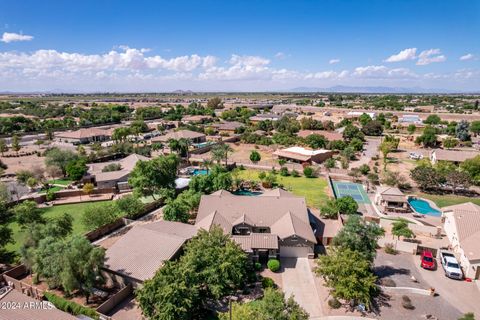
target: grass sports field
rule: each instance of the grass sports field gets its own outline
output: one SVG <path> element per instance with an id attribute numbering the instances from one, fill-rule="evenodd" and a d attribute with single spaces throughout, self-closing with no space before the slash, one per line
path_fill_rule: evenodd
<path id="1" fill-rule="evenodd" d="M 327 190 L 327 181 L 321 177 L 314 178 L 298 177 L 294 177 L 290 176 L 286 177 L 277 174 L 277 183 L 282 184 L 286 190 L 290 191 L 296 195 L 305 197 L 308 206 L 318 208 L 329 198 Z M 237 171 L 238 177 L 242 179 L 249 180 L 260 181 L 258 174 L 262 171 L 256 170 L 246 169 L 248 170 L 241 170 Z"/>
<path id="2" fill-rule="evenodd" d="M 81 218 L 85 209 L 89 206 L 100 206 L 106 204 L 111 201 L 102 201 L 100 202 L 90 202 L 74 204 L 59 205 L 47 208 L 42 208 L 44 217 L 48 219 L 60 216 L 64 213 L 69 213 L 73 218 L 73 229 L 72 234 L 78 234 L 88 232 L 81 222 Z M 9 250 L 14 250 L 18 252 L 20 248 L 23 243 L 25 235 L 23 230 L 21 230 L 18 224 L 14 222 L 10 223 L 13 234 L 13 243 L 8 245 L 7 248 Z"/>

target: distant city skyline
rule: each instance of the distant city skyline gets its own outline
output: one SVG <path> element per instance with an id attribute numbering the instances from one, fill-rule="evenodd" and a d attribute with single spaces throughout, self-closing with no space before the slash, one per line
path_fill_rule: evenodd
<path id="1" fill-rule="evenodd" d="M 411 88 L 428 91 L 465 92 L 480 91 L 480 1 L 415 1 L 411 0 L 373 1 L 250 1 L 232 2 L 210 1 L 94 1 L 70 2 L 53 0 L 48 2 L 28 1 L 4 1 L 0 13 L 0 91 L 127 92 L 164 92 L 176 90 L 209 91 L 278 91 L 299 88 L 328 88 L 337 86 Z"/>

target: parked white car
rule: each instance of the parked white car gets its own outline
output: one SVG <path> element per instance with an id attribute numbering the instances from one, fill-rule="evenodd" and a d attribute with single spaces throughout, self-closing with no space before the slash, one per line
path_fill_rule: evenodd
<path id="1" fill-rule="evenodd" d="M 459 263 L 458 262 L 453 253 L 446 251 L 440 251 L 440 255 L 441 263 L 447 277 L 454 279 L 461 280 L 463 279 L 463 273 Z"/>
<path id="2" fill-rule="evenodd" d="M 409 156 L 410 159 L 419 160 L 423 159 L 424 156 L 422 154 L 414 153 L 416 152 L 411 152 L 410 151 Z"/>

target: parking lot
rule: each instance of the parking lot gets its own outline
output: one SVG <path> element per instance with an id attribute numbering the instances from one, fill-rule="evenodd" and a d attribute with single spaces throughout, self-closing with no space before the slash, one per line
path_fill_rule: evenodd
<path id="1" fill-rule="evenodd" d="M 375 272 L 381 280 L 387 278 L 394 280 L 397 287 L 411 287 L 423 289 L 435 288 L 436 297 L 418 295 L 413 293 L 409 295 L 416 310 L 406 310 L 401 307 L 401 295 L 393 295 L 390 303 L 391 307 L 382 308 L 382 318 L 389 319 L 405 319 L 405 313 L 408 312 L 411 319 L 417 319 L 427 314 L 431 314 L 441 319 L 458 319 L 460 315 L 469 312 L 474 312 L 476 316 L 480 316 L 479 290 L 476 284 L 471 282 L 453 280 L 445 277 L 443 269 L 440 264 L 435 271 L 425 270 L 420 267 L 420 256 L 414 256 L 410 254 L 402 253 L 395 255 L 390 255 L 380 250 L 375 261 Z M 416 281 L 412 281 L 414 277 Z M 397 308 L 395 304 L 399 304 Z"/>

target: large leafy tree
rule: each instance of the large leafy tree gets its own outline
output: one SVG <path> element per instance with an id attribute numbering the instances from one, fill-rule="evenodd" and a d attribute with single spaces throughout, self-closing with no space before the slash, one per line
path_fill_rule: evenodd
<path id="1" fill-rule="evenodd" d="M 55 166 L 61 169 L 63 175 L 66 175 L 67 164 L 73 161 L 78 159 L 78 155 L 72 151 L 68 150 L 65 150 L 57 148 L 52 148 L 46 152 L 45 159 L 45 163 L 47 167 L 51 166 Z"/>
<path id="2" fill-rule="evenodd" d="M 480 155 L 475 157 L 467 160 L 463 162 L 460 166 L 461 170 L 467 173 L 475 184 L 479 184 L 480 182 Z"/>
<path id="3" fill-rule="evenodd" d="M 236 290 L 242 286 L 247 272 L 247 257 L 243 250 L 227 235 L 223 234 L 223 230 L 215 226 L 211 231 L 200 230 L 198 234 L 185 245 L 185 254 L 175 262 L 167 262 L 156 274 L 153 279 L 146 281 L 143 288 L 137 291 L 137 299 L 144 314 L 151 319 L 168 320 L 179 319 L 184 320 L 196 318 L 201 310 L 210 302 L 218 299 Z"/>
<path id="4" fill-rule="evenodd" d="M 333 240 L 333 245 L 340 250 L 344 250 L 348 249 L 359 252 L 366 260 L 371 261 L 375 258 L 378 239 L 384 235 L 384 229 L 377 224 L 372 222 L 366 222 L 359 216 L 351 214 L 342 229 Z"/>
<path id="5" fill-rule="evenodd" d="M 429 166 L 418 166 L 412 170 L 411 169 L 410 175 L 412 179 L 416 182 L 419 188 L 423 190 L 427 190 L 437 188 L 442 178 L 435 169 Z"/>
<path id="6" fill-rule="evenodd" d="M 352 215 L 357 213 L 359 207 L 357 202 L 350 196 L 347 196 L 339 198 L 336 201 L 336 207 L 338 208 L 338 212 L 342 214 Z"/>
<path id="7" fill-rule="evenodd" d="M 13 207 L 13 211 L 15 215 L 17 223 L 23 228 L 26 228 L 29 224 L 36 223 L 44 223 L 45 221 L 42 210 L 38 208 L 36 203 L 33 201 L 25 201 Z"/>
<path id="8" fill-rule="evenodd" d="M 135 193 L 138 195 L 147 196 L 152 196 L 155 200 L 155 195 L 161 193 L 162 189 L 171 188 L 175 188 L 175 181 L 179 162 L 177 156 L 173 154 L 166 156 L 161 156 L 155 159 L 147 161 L 138 161 L 135 167 L 130 174 L 129 183 L 133 188 Z"/>
<path id="9" fill-rule="evenodd" d="M 413 238 L 416 236 L 415 235 L 408 225 L 408 221 L 404 219 L 398 219 L 397 221 L 393 222 L 392 227 L 392 235 L 397 236 L 399 239 L 402 235 L 402 237 L 407 238 Z"/>
<path id="10" fill-rule="evenodd" d="M 45 278 L 52 287 L 59 286 L 68 294 L 72 294 L 74 290 L 78 290 L 86 296 L 87 302 L 95 284 L 101 279 L 101 269 L 104 263 L 105 255 L 103 248 L 94 247 L 84 236 L 76 235 L 66 239 L 57 239 L 52 237 L 48 237 L 40 241 L 38 248 L 35 251 L 35 259 L 34 270 L 40 278 Z"/>
<path id="11" fill-rule="evenodd" d="M 347 124 L 343 132 L 343 138 L 348 141 L 349 141 L 356 137 L 357 138 L 363 141 L 364 139 L 364 135 L 360 130 L 360 129 L 351 124 Z"/>
<path id="12" fill-rule="evenodd" d="M 65 168 L 67 176 L 71 179 L 77 181 L 81 179 L 87 172 L 88 168 L 87 169 L 86 163 L 84 159 L 75 159 L 77 160 L 72 160 L 68 162 Z"/>
<path id="13" fill-rule="evenodd" d="M 4 263 L 5 262 L 9 262 L 13 258 L 12 253 L 5 249 L 6 246 L 13 241 L 12 235 L 13 235 L 11 228 L 10 229 L 9 224 L 12 220 L 12 214 L 7 205 L 7 199 L 0 196 L 0 262 Z M 5 188 L 3 182 L 0 186 L 0 188 Z"/>
<path id="14" fill-rule="evenodd" d="M 377 289 L 375 284 L 376 276 L 372 273 L 370 268 L 371 264 L 369 260 L 364 257 L 360 252 L 347 248 L 343 249 L 335 249 L 327 255 L 323 255 L 318 258 L 315 273 L 320 276 L 325 280 L 326 286 L 332 288 L 332 295 L 337 298 L 349 302 L 353 300 L 354 304 L 362 303 L 369 307 Z"/>
<path id="15" fill-rule="evenodd" d="M 438 144 L 437 137 L 437 129 L 431 126 L 427 126 L 423 131 L 421 136 L 419 136 L 415 139 L 417 144 L 421 144 L 425 147 L 434 147 Z"/>
<path id="16" fill-rule="evenodd" d="M 376 120 L 372 120 L 367 123 L 362 127 L 362 131 L 365 135 L 372 136 L 378 136 L 382 135 L 383 131 L 383 126 L 381 122 Z"/>
<path id="17" fill-rule="evenodd" d="M 456 137 L 461 141 L 466 141 L 470 140 L 471 137 L 469 131 L 469 122 L 465 120 L 462 120 L 456 125 L 455 132 Z"/>
<path id="18" fill-rule="evenodd" d="M 278 290 L 271 288 L 267 288 L 264 292 L 263 298 L 254 302 L 256 303 L 234 303 L 232 306 L 232 320 L 247 320 L 251 319 L 262 320 L 269 320 L 273 319 L 278 320 L 305 320 L 309 319 L 308 313 L 296 302 L 292 296 L 286 299 L 284 293 Z M 220 315 L 220 320 L 225 320 L 230 319 L 228 312 Z"/>
<path id="19" fill-rule="evenodd" d="M 93 230 L 100 227 L 113 222 L 120 217 L 122 212 L 119 209 L 114 203 L 109 203 L 105 205 L 92 205 L 86 208 L 83 213 L 82 218 L 82 222 L 88 230 Z"/>
<path id="20" fill-rule="evenodd" d="M 326 148 L 328 144 L 328 140 L 323 136 L 318 134 L 311 134 L 305 138 L 305 143 L 311 148 L 315 149 Z"/>

